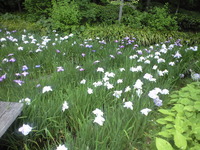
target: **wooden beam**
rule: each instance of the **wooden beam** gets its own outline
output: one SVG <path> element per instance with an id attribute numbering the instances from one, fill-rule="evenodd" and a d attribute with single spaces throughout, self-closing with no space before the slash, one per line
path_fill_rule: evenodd
<path id="1" fill-rule="evenodd" d="M 22 103 L 12 102 L 4 102 L 0 101 L 0 139 L 1 137 L 6 131 L 14 121 L 21 112 L 23 107 L 23 104 Z"/>

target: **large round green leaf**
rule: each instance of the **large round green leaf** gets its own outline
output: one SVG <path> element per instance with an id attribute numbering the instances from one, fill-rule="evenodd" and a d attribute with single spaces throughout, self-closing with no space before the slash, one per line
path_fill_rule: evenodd
<path id="1" fill-rule="evenodd" d="M 173 149 L 170 143 L 165 140 L 161 138 L 156 138 L 156 146 L 158 150 L 173 150 Z"/>
<path id="2" fill-rule="evenodd" d="M 185 137 L 178 131 L 176 130 L 175 134 L 174 135 L 174 141 L 176 146 L 181 149 L 185 150 L 187 146 L 187 142 Z"/>

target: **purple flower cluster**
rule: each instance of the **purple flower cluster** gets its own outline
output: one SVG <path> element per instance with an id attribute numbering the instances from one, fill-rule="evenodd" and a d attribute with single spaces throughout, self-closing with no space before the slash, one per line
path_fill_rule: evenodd
<path id="1" fill-rule="evenodd" d="M 6 79 L 6 72 L 4 75 L 0 76 L 0 82 L 1 82 Z"/>

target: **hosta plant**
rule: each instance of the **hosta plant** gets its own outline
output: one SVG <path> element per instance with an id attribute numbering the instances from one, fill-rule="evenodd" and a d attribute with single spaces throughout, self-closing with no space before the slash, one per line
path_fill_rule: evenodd
<path id="1" fill-rule="evenodd" d="M 162 130 L 158 133 L 159 137 L 156 138 L 156 146 L 158 150 L 171 150 L 175 149 L 192 150 L 196 150 L 200 149 L 200 83 L 198 82 L 193 82 L 180 90 L 173 93 L 170 97 L 171 99 L 169 103 L 171 107 L 170 109 L 159 109 L 159 112 L 163 114 L 165 116 L 164 117 L 157 120 L 159 124 L 163 125 Z"/>

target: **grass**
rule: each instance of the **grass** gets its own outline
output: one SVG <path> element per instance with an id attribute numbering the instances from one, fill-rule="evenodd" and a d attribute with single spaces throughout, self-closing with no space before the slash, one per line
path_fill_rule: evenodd
<path id="1" fill-rule="evenodd" d="M 200 72 L 199 61 L 198 59 L 200 55 L 199 51 L 194 51 L 186 45 L 180 45 L 179 41 L 173 40 L 148 47 L 137 45 L 137 40 L 130 37 L 117 41 L 104 41 L 98 38 L 92 39 L 82 39 L 69 35 L 63 35 L 53 32 L 47 36 L 41 36 L 24 31 L 23 33 L 2 29 L 0 33 L 1 37 L 0 41 L 1 50 L 0 57 L 2 62 L 0 66 L 0 76 L 6 75 L 6 78 L 1 81 L 0 88 L 0 101 L 17 101 L 27 98 L 31 99 L 30 105 L 24 104 L 23 112 L 0 140 L 0 149 L 17 149 L 45 150 L 56 149 L 59 144 L 64 145 L 69 149 L 74 150 L 133 150 L 156 149 L 154 140 L 159 127 L 155 121 L 158 115 L 157 109 L 164 106 L 168 102 L 168 94 L 159 94 L 160 101 L 162 101 L 163 106 L 157 106 L 158 104 L 149 96 L 149 92 L 156 88 L 165 89 L 169 90 L 169 93 L 183 85 L 185 81 L 192 82 L 189 75 L 185 80 L 180 78 L 179 74 L 186 74 L 189 69 Z M 97 108 L 103 112 L 104 121 L 102 126 L 94 122 L 95 116 L 92 112 Z M 24 124 L 28 124 L 34 129 L 26 136 L 17 130 Z M 145 73 L 151 74 L 157 80 L 154 82 L 144 78 Z M 143 84 L 141 88 L 134 88 L 135 83 L 139 78 Z M 147 116 L 141 113 L 143 108 L 148 108 L 152 110 Z M 133 103 L 133 109 L 124 107 L 126 101 Z M 50 86 L 52 91 L 42 93 L 44 86 Z M 135 68 L 139 66 L 142 66 L 142 71 L 130 71 L 130 68 Z M 67 101 L 69 108 L 62 112 L 63 103 Z M 95 88 L 94 83 L 98 81 L 103 84 Z M 19 80 L 25 82 L 20 85 L 13 80 Z M 118 91 L 122 91 L 121 95 L 112 95 Z M 98 73 L 97 68 L 103 68 L 104 71 Z M 92 89 L 94 93 L 88 94 L 88 88 Z M 181 55 L 180 59 L 176 57 L 178 51 Z M 85 84 L 80 83 L 83 79 L 87 80 Z M 174 66 L 169 65 L 170 62 L 175 62 Z M 137 95 L 137 91 L 142 91 L 141 95 Z M 158 70 L 164 75 L 158 75 Z M 124 82 L 118 83 L 120 78 Z M 126 92 L 127 86 L 131 89 Z M 156 65 L 157 69 L 151 69 Z M 63 71 L 58 71 L 59 67 Z M 25 72 L 29 74 L 24 76 Z M 109 87 L 114 86 L 110 90 Z M 164 70 L 168 72 L 163 73 Z"/>

